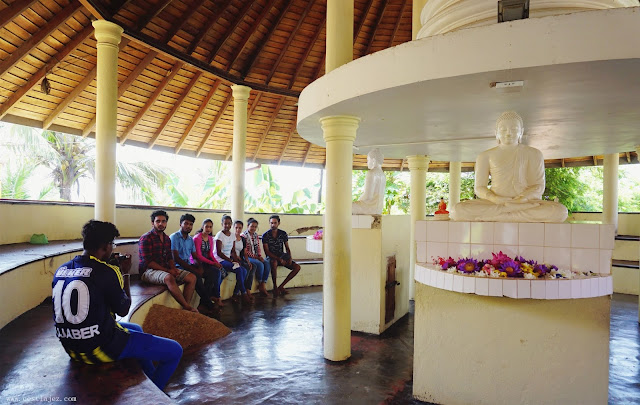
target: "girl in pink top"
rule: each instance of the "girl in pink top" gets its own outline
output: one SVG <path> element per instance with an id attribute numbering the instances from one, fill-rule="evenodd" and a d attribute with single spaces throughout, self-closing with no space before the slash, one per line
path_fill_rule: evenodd
<path id="1" fill-rule="evenodd" d="M 220 307 L 224 306 L 220 296 L 220 285 L 223 278 L 227 275 L 224 269 L 216 259 L 213 254 L 215 247 L 215 241 L 212 235 L 213 224 L 212 220 L 207 218 L 202 222 L 202 227 L 193 238 L 196 250 L 191 259 L 193 263 L 198 263 L 203 266 L 212 270 L 213 277 L 211 283 L 205 281 L 205 288 L 210 284 L 213 297 L 210 298 Z"/>

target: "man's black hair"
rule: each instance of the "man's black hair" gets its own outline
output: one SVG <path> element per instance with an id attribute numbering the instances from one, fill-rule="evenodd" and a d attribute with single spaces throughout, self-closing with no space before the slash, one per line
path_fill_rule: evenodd
<path id="1" fill-rule="evenodd" d="M 155 211 L 153 211 L 150 217 L 151 217 L 151 221 L 154 222 L 156 217 L 161 216 L 165 216 L 165 217 L 168 222 L 169 218 L 169 217 L 165 210 L 157 210 Z"/>
<path id="2" fill-rule="evenodd" d="M 279 215 L 273 214 L 275 215 L 271 215 L 269 218 L 269 222 L 272 219 L 277 219 L 280 224 L 280 219 Z"/>
<path id="3" fill-rule="evenodd" d="M 103 245 L 112 243 L 114 239 L 121 235 L 114 224 L 95 220 L 90 220 L 82 227 L 83 246 L 85 250 L 91 250 L 91 251 L 99 249 Z"/>
<path id="4" fill-rule="evenodd" d="M 187 220 L 193 223 L 195 223 L 195 217 L 192 215 L 188 213 L 184 214 L 180 217 L 180 223 L 181 225 L 183 221 Z"/>

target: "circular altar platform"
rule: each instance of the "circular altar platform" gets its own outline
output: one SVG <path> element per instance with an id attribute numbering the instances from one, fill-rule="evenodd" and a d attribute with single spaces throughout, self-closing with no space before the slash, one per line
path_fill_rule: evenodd
<path id="1" fill-rule="evenodd" d="M 428 154 L 435 160 L 456 161 L 474 161 L 478 152 L 495 145 L 495 121 L 500 111 L 517 110 L 525 122 L 525 143 L 542 151 L 546 159 L 604 154 L 634 149 L 637 142 L 637 128 L 640 124 L 640 111 L 636 108 L 640 85 L 640 7 L 591 11 L 529 19 L 461 30 L 409 42 L 353 61 L 327 74 L 304 89 L 299 99 L 298 130 L 301 136 L 312 143 L 324 146 L 319 118 L 333 115 L 352 115 L 362 118 L 354 144 L 356 153 L 365 154 L 377 146 L 387 158 L 404 158 L 409 155 Z M 495 82 L 524 80 L 524 87 L 501 90 L 494 88 Z"/>

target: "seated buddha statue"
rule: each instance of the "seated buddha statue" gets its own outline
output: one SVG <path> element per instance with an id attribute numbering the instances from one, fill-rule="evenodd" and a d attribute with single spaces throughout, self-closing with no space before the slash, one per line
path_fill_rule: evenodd
<path id="1" fill-rule="evenodd" d="M 498 146 L 480 153 L 476 161 L 474 190 L 478 199 L 461 202 L 452 207 L 450 217 L 456 221 L 532 222 L 563 222 L 568 214 L 566 207 L 559 203 L 541 199 L 545 186 L 544 160 L 541 152 L 535 148 L 520 144 L 524 128 L 522 119 L 517 113 L 510 111 L 502 114 L 496 122 L 496 135 Z M 491 186 L 488 185 L 491 178 Z"/>
<path id="2" fill-rule="evenodd" d="M 377 215 L 381 215 L 384 207 L 385 192 L 386 184 L 386 177 L 381 167 L 384 159 L 382 154 L 379 149 L 374 149 L 367 154 L 367 165 L 369 169 L 365 177 L 364 191 L 359 200 L 352 203 L 352 213 L 358 215 L 366 214 Z"/>
<path id="3" fill-rule="evenodd" d="M 449 211 L 446 210 L 447 206 L 447 205 L 444 200 L 444 198 L 441 198 L 439 203 L 438 206 L 438 210 L 434 213 L 435 215 L 444 214 L 449 214 Z"/>

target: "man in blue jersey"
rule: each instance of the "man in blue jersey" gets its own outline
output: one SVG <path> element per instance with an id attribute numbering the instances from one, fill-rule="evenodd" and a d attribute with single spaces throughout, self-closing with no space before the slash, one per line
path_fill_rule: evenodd
<path id="1" fill-rule="evenodd" d="M 112 223 L 91 220 L 84 225 L 82 231 L 84 252 L 60 267 L 55 273 L 52 285 L 53 289 L 52 293 L 56 334 L 66 351 L 73 360 L 90 364 L 110 362 L 126 358 L 138 358 L 146 375 L 162 390 L 169 378 L 173 373 L 182 355 L 182 347 L 175 341 L 144 333 L 139 325 L 115 321 L 115 314 L 126 316 L 132 302 L 123 289 L 123 278 L 119 267 L 107 263 L 113 251 L 113 241 L 120 233 Z M 126 272 L 131 265 L 130 257 L 125 257 L 120 263 Z M 154 360 L 158 365 L 154 366 Z"/>

